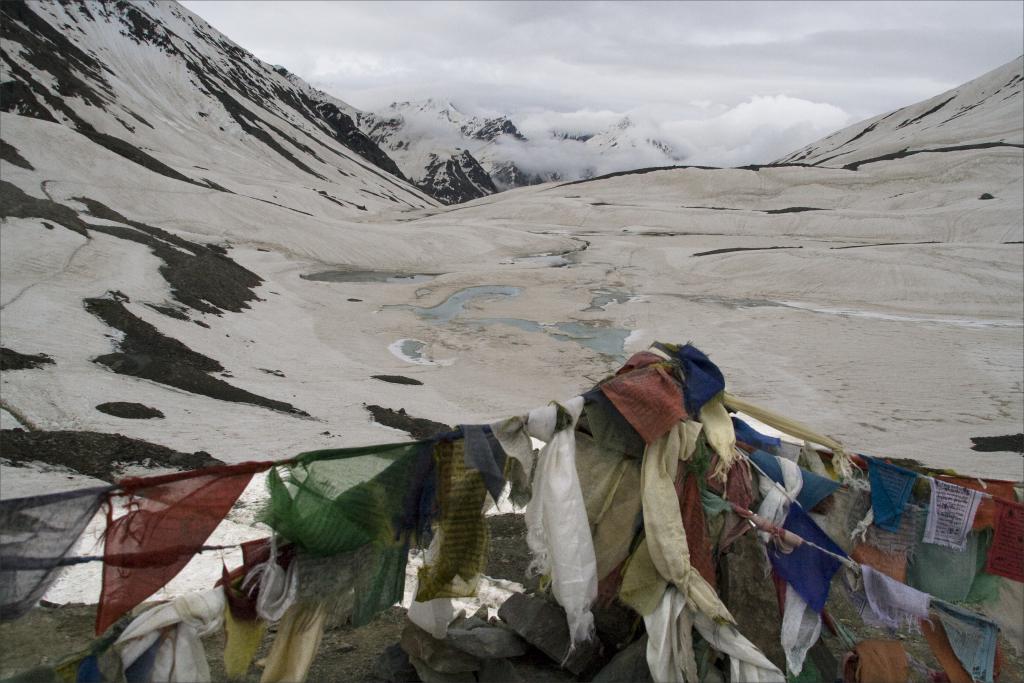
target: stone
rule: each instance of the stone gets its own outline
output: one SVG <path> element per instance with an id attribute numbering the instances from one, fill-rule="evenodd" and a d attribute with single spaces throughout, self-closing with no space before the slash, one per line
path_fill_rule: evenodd
<path id="1" fill-rule="evenodd" d="M 640 618 L 634 611 L 617 600 L 606 606 L 595 605 L 592 609 L 596 630 L 604 645 L 614 652 L 619 650 L 629 644 L 637 629 Z"/>
<path id="2" fill-rule="evenodd" d="M 417 683 L 420 679 L 407 654 L 397 642 L 385 648 L 376 661 L 374 667 L 374 674 L 388 683 Z"/>
<path id="3" fill-rule="evenodd" d="M 637 683 L 653 681 L 646 658 L 646 651 L 648 639 L 646 635 L 632 643 L 616 654 L 606 666 L 592 679 L 593 683 Z"/>
<path id="4" fill-rule="evenodd" d="M 425 661 L 417 657 L 410 655 L 409 660 L 421 680 L 425 683 L 476 683 L 477 679 L 475 675 L 472 671 L 468 671 L 452 673 L 448 673 L 435 670 L 428 665 Z"/>
<path id="5" fill-rule="evenodd" d="M 403 630 L 401 638 L 401 647 L 411 657 L 421 660 L 432 670 L 439 673 L 448 674 L 464 673 L 479 670 L 480 662 L 474 657 L 454 647 L 445 641 L 436 639 L 428 633 L 414 624 L 408 623 Z"/>
<path id="6" fill-rule="evenodd" d="M 597 637 L 589 641 L 578 643 L 572 653 L 566 658 L 570 645 L 569 631 L 564 610 L 556 604 L 535 596 L 530 596 L 520 593 L 515 593 L 503 603 L 499 611 L 499 617 L 524 639 L 567 670 L 575 674 L 579 674 L 590 667 L 600 656 L 602 649 L 601 641 Z"/>
<path id="7" fill-rule="evenodd" d="M 785 656 L 781 644 L 781 618 L 774 584 L 770 574 L 766 573 L 766 560 L 758 539 L 752 531 L 738 538 L 720 560 L 719 590 L 724 603 L 736 620 L 738 630 L 763 652 L 767 658 L 781 670 L 785 672 Z"/>
<path id="8" fill-rule="evenodd" d="M 489 659 L 482 662 L 480 670 L 477 675 L 479 681 L 489 683 L 523 683 L 525 679 L 517 673 L 516 668 L 507 659 Z"/>
<path id="9" fill-rule="evenodd" d="M 493 626 L 476 618 L 466 620 L 465 625 L 449 627 L 445 642 L 462 651 L 480 659 L 491 659 L 511 657 L 517 657 L 525 654 L 527 647 L 525 642 L 513 632 L 499 626 Z"/>

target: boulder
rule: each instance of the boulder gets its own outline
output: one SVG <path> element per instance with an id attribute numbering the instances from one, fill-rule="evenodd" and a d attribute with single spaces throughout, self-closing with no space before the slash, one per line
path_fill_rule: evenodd
<path id="1" fill-rule="evenodd" d="M 408 623 L 402 632 L 401 641 L 401 647 L 408 655 L 422 678 L 424 676 L 414 660 L 419 660 L 435 672 L 446 674 L 453 674 L 477 671 L 480 667 L 480 662 L 474 657 L 454 647 L 445 641 L 436 639 L 428 633 L 414 624 Z"/>
<path id="2" fill-rule="evenodd" d="M 421 680 L 425 683 L 477 683 L 477 679 L 475 675 L 472 671 L 468 671 L 453 673 L 448 673 L 437 671 L 431 667 L 423 660 L 417 657 L 410 655 L 409 659 Z"/>
<path id="3" fill-rule="evenodd" d="M 570 672 L 578 674 L 591 667 L 601 654 L 602 646 L 599 638 L 594 638 L 589 641 L 578 643 L 572 653 L 566 658 L 570 648 L 570 638 L 564 610 L 558 605 L 538 597 L 519 593 L 515 593 L 505 601 L 499 610 L 499 617 L 524 639 Z"/>
<path id="4" fill-rule="evenodd" d="M 646 651 L 648 639 L 646 634 L 616 654 L 606 666 L 592 679 L 593 683 L 643 683 L 653 681 L 646 658 Z"/>
<path id="5" fill-rule="evenodd" d="M 457 649 L 480 659 L 493 659 L 520 656 L 526 653 L 526 643 L 512 631 L 499 626 L 493 626 L 474 617 L 466 620 L 462 625 L 454 625 L 449 627 L 445 641 Z"/>
<path id="6" fill-rule="evenodd" d="M 415 683 L 421 680 L 410 661 L 409 657 L 399 644 L 395 643 L 385 648 L 378 658 L 374 666 L 374 674 L 388 683 Z"/>

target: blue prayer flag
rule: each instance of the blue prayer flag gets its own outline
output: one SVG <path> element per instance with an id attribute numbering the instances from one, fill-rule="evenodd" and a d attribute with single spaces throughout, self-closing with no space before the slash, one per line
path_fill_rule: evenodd
<path id="1" fill-rule="evenodd" d="M 875 525 L 885 530 L 895 532 L 899 531 L 903 509 L 907 503 L 918 475 L 913 471 L 883 462 L 874 458 L 869 458 L 869 476 L 871 487 L 871 498 Z"/>
<path id="2" fill-rule="evenodd" d="M 788 553 L 783 553 L 773 545 L 768 545 L 768 556 L 776 573 L 787 581 L 792 588 L 797 591 L 807 604 L 819 613 L 823 610 L 829 594 L 830 583 L 833 576 L 840 567 L 840 561 L 831 556 L 805 544 L 801 544 Z M 813 543 L 842 557 L 846 557 L 846 553 L 830 539 L 826 533 L 799 506 L 791 505 L 783 528 Z"/>

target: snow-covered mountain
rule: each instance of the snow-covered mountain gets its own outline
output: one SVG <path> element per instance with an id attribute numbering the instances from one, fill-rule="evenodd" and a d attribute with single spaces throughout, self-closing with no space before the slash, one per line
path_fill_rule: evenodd
<path id="1" fill-rule="evenodd" d="M 308 196 L 295 209 L 308 211 L 309 206 L 330 203 L 352 212 L 387 206 L 422 207 L 434 203 L 404 181 L 395 163 L 356 127 L 350 116 L 352 108 L 265 64 L 177 4 L 160 2 L 32 3 L 2 2 L 3 111 L 67 127 L 102 148 L 154 173 L 198 187 L 229 193 L 250 193 L 254 178 L 278 178 L 305 183 Z"/>
<path id="2" fill-rule="evenodd" d="M 776 164 L 797 163 L 819 166 L 855 168 L 877 160 L 901 158 L 911 154 L 928 153 L 1021 143 L 1020 105 L 1024 80 L 1021 57 L 953 89 L 921 102 L 859 122 L 808 145 L 778 160 Z"/>
<path id="3" fill-rule="evenodd" d="M 540 138 L 528 139 L 508 116 L 477 116 L 466 114 L 451 102 L 429 99 L 417 102 L 395 102 L 382 112 L 357 112 L 353 117 L 360 129 L 395 160 L 403 173 L 426 192 L 447 204 L 462 202 L 503 190 L 550 181 L 582 179 L 603 173 L 626 170 L 640 166 L 672 165 L 684 159 L 671 146 L 645 133 L 627 117 L 606 128 L 586 131 L 547 130 Z"/>

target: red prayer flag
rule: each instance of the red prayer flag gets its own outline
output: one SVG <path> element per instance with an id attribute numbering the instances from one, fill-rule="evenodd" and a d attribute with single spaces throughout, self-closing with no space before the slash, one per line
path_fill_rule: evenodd
<path id="1" fill-rule="evenodd" d="M 683 404 L 683 394 L 679 384 L 661 365 L 649 365 L 617 376 L 599 386 L 601 391 L 644 440 L 649 445 L 669 431 L 675 424 L 687 417 Z"/>
<path id="2" fill-rule="evenodd" d="M 128 478 L 119 482 L 119 488 L 130 496 L 127 513 L 115 520 L 109 518 L 104 537 L 105 545 L 102 590 L 97 613 L 96 634 L 102 633 L 121 616 L 139 604 L 172 579 L 192 558 L 223 519 L 255 473 L 273 467 L 273 461 L 205 468 L 201 470 L 151 477 Z"/>
<path id="3" fill-rule="evenodd" d="M 993 499 L 996 505 L 995 530 L 992 544 L 989 550 L 985 571 L 990 574 L 1002 576 L 1018 582 L 1024 582 L 1024 505 L 1003 499 Z"/>

